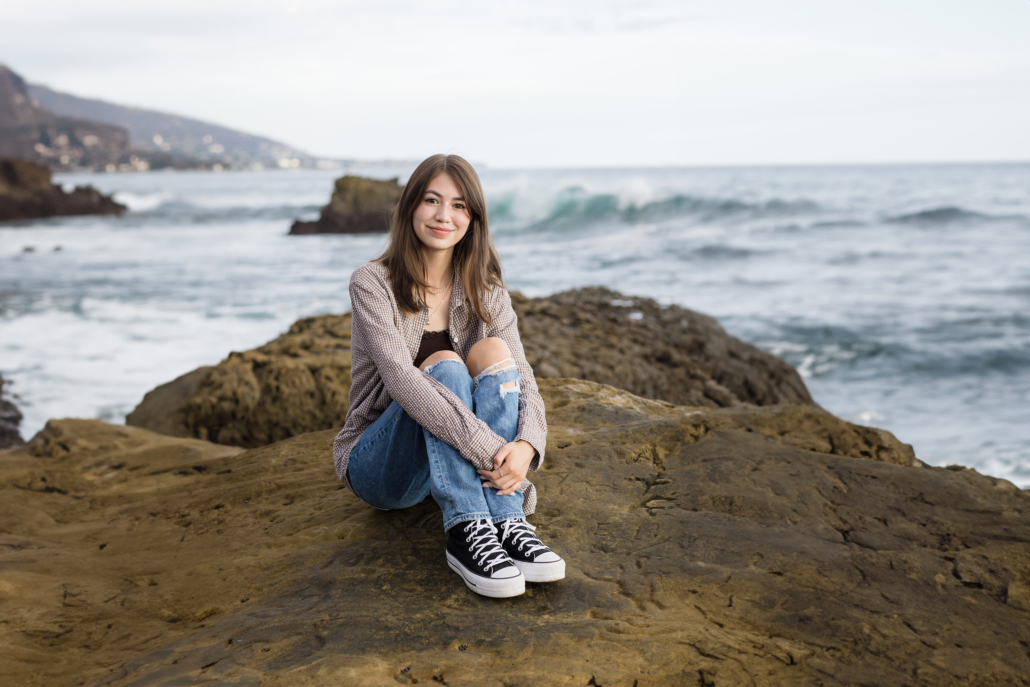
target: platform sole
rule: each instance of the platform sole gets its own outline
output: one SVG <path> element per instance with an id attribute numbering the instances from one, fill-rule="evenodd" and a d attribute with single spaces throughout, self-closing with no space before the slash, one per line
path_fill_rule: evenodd
<path id="1" fill-rule="evenodd" d="M 517 568 L 521 571 L 527 582 L 550 582 L 560 580 L 565 577 L 565 561 L 563 560 L 547 563 L 532 563 L 515 560 L 513 562 Z"/>
<path id="2" fill-rule="evenodd" d="M 446 554 L 448 566 L 461 577 L 467 586 L 476 593 L 485 596 L 495 598 L 507 598 L 522 595 L 525 591 L 525 583 L 526 579 L 523 574 L 515 577 L 500 579 L 484 578 L 469 571 L 456 559 L 448 551 Z"/>

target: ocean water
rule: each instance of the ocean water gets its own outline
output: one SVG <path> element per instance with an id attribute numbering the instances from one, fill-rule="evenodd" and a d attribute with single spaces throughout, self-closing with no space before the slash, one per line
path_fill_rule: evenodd
<path id="1" fill-rule="evenodd" d="M 508 285 L 534 297 L 592 284 L 713 314 L 732 333 L 787 360 L 799 369 L 817 402 L 842 418 L 891 430 L 929 464 L 963 464 L 1030 488 L 1030 164 L 977 165 L 577 170 L 481 170 Z M 217 363 L 231 351 L 252 348 L 274 337 L 301 316 L 348 311 L 347 282 L 352 270 L 381 251 L 385 236 L 287 236 L 293 218 L 315 218 L 339 171 L 276 171 L 272 172 L 61 175 L 60 184 L 92 184 L 130 206 L 125 216 L 69 218 L 0 224 L 0 372 L 9 380 L 25 415 L 23 434 L 30 437 L 51 417 L 97 417 L 121 423 L 147 390 L 201 365 Z M 405 179 L 411 168 L 368 167 L 355 173 Z"/>

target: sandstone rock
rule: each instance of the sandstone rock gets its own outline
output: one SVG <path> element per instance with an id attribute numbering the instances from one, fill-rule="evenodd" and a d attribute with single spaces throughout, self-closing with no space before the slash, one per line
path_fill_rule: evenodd
<path id="1" fill-rule="evenodd" d="M 230 445 L 256 447 L 306 432 L 342 426 L 346 417 L 350 384 L 350 314 L 339 316 L 325 316 L 303 319 L 295 323 L 287 333 L 257 349 L 232 353 L 217 366 L 203 367 L 151 391 L 126 419 L 127 424 L 142 427 L 174 436 L 195 437 Z"/>
<path id="2" fill-rule="evenodd" d="M 539 379 L 565 375 L 618 386 L 645 397 L 701 407 L 794 403 L 813 404 L 797 371 L 781 360 L 727 334 L 713 318 L 675 306 L 663 308 L 650 299 L 632 298 L 596 286 L 532 300 L 514 292 L 513 302 L 528 360 Z M 149 393 L 127 420 L 129 424 L 177 436 L 191 436 L 250 448 L 308 431 L 341 427 L 348 410 L 350 330 L 350 315 L 313 317 L 296 323 L 286 335 L 254 351 L 232 354 L 218 366 L 191 374 L 189 388 L 179 380 Z"/>
<path id="3" fill-rule="evenodd" d="M 544 468 L 533 475 L 542 496 L 535 521 L 542 537 L 568 560 L 567 578 L 504 601 L 474 596 L 445 565 L 441 515 L 431 499 L 414 508 L 384 513 L 359 502 L 336 481 L 331 458 L 333 429 L 246 451 L 94 421 L 53 421 L 25 447 L 0 455 L 0 683 L 23 685 L 379 685 L 406 684 L 489 685 L 1028 685 L 1026 588 L 1030 577 L 1030 497 L 1009 483 L 965 470 L 910 467 L 911 452 L 886 432 L 869 436 L 809 405 L 691 409 L 643 399 L 620 390 L 580 380 L 541 380 L 551 430 Z"/>
<path id="4" fill-rule="evenodd" d="M 0 375 L 0 449 L 15 447 L 25 444 L 18 429 L 23 416 L 14 403 L 8 399 L 8 394 L 4 391 L 5 381 Z"/>
<path id="5" fill-rule="evenodd" d="M 147 393 L 141 403 L 126 417 L 126 424 L 145 428 L 170 436 L 187 437 L 192 436 L 192 431 L 187 424 L 184 409 L 189 400 L 196 394 L 199 387 L 213 367 L 203 366 L 160 386 Z"/>
<path id="6" fill-rule="evenodd" d="M 675 305 L 662 307 L 652 299 L 626 296 L 602 287 L 590 287 L 560 293 L 546 298 L 531 299 L 513 293 L 513 304 L 519 317 L 520 332 L 528 360 L 539 378 L 574 377 L 616 386 L 647 398 L 664 400 L 680 405 L 726 407 L 738 404 L 814 403 L 795 368 L 778 358 L 727 334 L 714 318 Z"/>
<path id="7" fill-rule="evenodd" d="M 55 216 L 103 214 L 120 214 L 127 208 L 90 186 L 80 186 L 68 193 L 52 183 L 50 171 L 44 166 L 24 160 L 5 158 L 0 158 L 0 221 L 10 220 L 34 219 Z"/>
<path id="8" fill-rule="evenodd" d="M 335 182 L 335 188 L 328 205 L 323 208 L 319 219 L 313 222 L 295 221 L 288 233 L 297 235 L 327 233 L 354 233 L 387 232 L 394 208 L 400 199 L 403 189 L 396 178 L 384 181 L 346 174 Z"/>

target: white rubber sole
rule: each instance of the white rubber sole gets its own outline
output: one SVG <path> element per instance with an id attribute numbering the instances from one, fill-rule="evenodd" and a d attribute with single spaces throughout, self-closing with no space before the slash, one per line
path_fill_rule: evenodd
<path id="1" fill-rule="evenodd" d="M 559 580 L 564 578 L 565 574 L 565 561 L 561 560 L 548 563 L 531 563 L 512 560 L 516 567 L 520 570 L 527 581 L 532 582 L 550 582 Z"/>
<path id="2" fill-rule="evenodd" d="M 524 594 L 526 577 L 521 574 L 515 577 L 499 579 L 481 577 L 469 571 L 455 558 L 448 552 L 446 552 L 448 566 L 461 577 L 470 590 L 481 595 L 493 598 L 507 598 Z"/>

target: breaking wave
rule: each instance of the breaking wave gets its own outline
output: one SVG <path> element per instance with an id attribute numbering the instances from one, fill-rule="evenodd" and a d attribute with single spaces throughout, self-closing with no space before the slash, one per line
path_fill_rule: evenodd
<path id="1" fill-rule="evenodd" d="M 661 221 L 676 218 L 689 218 L 696 222 L 738 221 L 768 218 L 781 218 L 816 213 L 822 209 L 819 204 L 808 200 L 793 200 L 773 199 L 755 202 L 731 198 L 721 198 L 684 194 L 675 194 L 668 197 L 643 201 L 614 193 L 591 193 L 578 185 L 563 189 L 549 199 L 538 199 L 536 203 L 512 193 L 488 200 L 491 221 L 504 225 L 516 224 L 532 230 L 545 230 L 580 227 L 603 222 L 635 223 Z M 523 208 L 523 213 L 516 213 L 514 207 Z"/>

